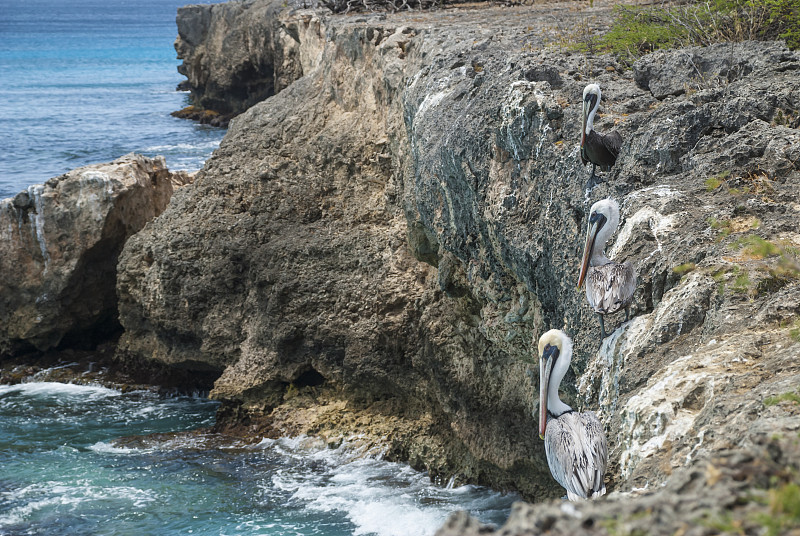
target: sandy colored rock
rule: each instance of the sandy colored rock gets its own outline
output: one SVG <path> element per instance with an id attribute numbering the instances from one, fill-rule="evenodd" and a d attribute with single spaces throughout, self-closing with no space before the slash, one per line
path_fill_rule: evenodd
<path id="1" fill-rule="evenodd" d="M 391 417 L 394 452 L 437 477 L 519 490 L 531 501 L 560 496 L 536 434 L 537 376 L 533 343 L 546 328 L 564 328 L 575 339 L 575 356 L 562 390 L 569 403 L 598 410 L 607 429 L 610 448 L 609 489 L 624 492 L 679 483 L 677 475 L 726 451 L 757 452 L 773 434 L 797 435 L 793 418 L 763 403 L 769 397 L 796 389 L 800 348 L 795 335 L 800 288 L 791 260 L 800 244 L 799 134 L 789 121 L 800 107 L 796 86 L 800 57 L 775 43 L 744 43 L 736 77 L 688 79 L 683 94 L 664 90 L 672 73 L 651 67 L 647 56 L 631 70 L 610 56 L 583 56 L 544 46 L 559 32 L 590 14 L 601 28 L 610 8 L 604 4 L 582 12 L 565 3 L 513 8 L 473 7 L 429 13 L 335 17 L 309 11 L 279 13 L 277 23 L 296 36 L 297 57 L 316 57 L 294 83 L 235 118 L 223 143 L 193 185 L 180 191 L 162 216 L 128 242 L 120 260 L 121 360 L 151 358 L 173 366 L 221 373 L 211 395 L 223 401 L 223 424 L 261 422 L 275 433 L 290 433 L 297 388 L 325 392 L 324 407 L 340 409 L 315 413 L 313 398 L 304 398 L 302 427 L 327 438 L 364 432 L 379 441 L 383 433 L 355 415 Z M 589 207 L 601 197 L 614 196 L 622 206 L 622 223 L 606 250 L 612 258 L 632 261 L 640 275 L 631 321 L 622 326 L 622 314 L 606 320 L 614 334 L 601 344 L 598 324 L 576 284 Z M 582 189 L 589 175 L 578 157 L 582 89 L 591 79 L 604 89 L 597 130 L 618 129 L 625 140 L 617 164 L 591 194 Z M 695 65 L 722 66 L 724 49 L 692 49 Z M 775 245 L 763 255 L 752 249 L 758 237 Z M 659 55 L 678 65 L 683 50 Z M 543 524 L 524 533 L 549 530 Z"/>
<path id="2" fill-rule="evenodd" d="M 309 46 L 312 35 L 322 39 L 318 23 L 307 15 L 296 21 L 285 2 L 255 2 L 250 1 L 205 5 L 190 5 L 180 8 L 177 15 L 178 37 L 175 43 L 178 58 L 184 60 L 177 70 L 187 77 L 185 88 L 189 89 L 194 105 L 172 115 L 189 118 L 216 125 L 226 125 L 232 116 L 239 114 L 254 104 L 279 92 L 308 71 L 314 68 L 321 46 L 316 50 Z"/>
<path id="3" fill-rule="evenodd" d="M 152 159 L 137 155 L 128 155 L 110 163 L 82 167 L 21 192 L 17 196 L 0 201 L 0 310 L 0 357 L 31 349 L 46 350 L 58 345 L 66 335 L 76 340 L 118 329 L 116 298 L 116 262 L 125 240 L 164 210 L 175 188 L 191 180 L 185 173 L 169 173 L 162 157 Z"/>

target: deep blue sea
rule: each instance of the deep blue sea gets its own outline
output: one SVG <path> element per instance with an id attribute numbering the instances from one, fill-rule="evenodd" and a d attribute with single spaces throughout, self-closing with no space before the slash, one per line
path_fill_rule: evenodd
<path id="1" fill-rule="evenodd" d="M 219 143 L 225 131 L 170 117 L 169 113 L 187 105 L 186 94 L 174 90 L 183 77 L 175 71 L 178 64 L 173 46 L 177 33 L 175 18 L 177 8 L 187 3 L 183 0 L 0 0 L 0 199 L 13 195 L 32 184 L 43 182 L 66 171 L 86 164 L 109 161 L 130 152 L 139 152 L 149 156 L 164 155 L 170 169 L 199 169 Z"/>

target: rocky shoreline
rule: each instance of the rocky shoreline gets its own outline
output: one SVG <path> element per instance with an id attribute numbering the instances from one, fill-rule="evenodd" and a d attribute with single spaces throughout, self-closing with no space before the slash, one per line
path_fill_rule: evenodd
<path id="1" fill-rule="evenodd" d="M 162 156 L 153 159 L 131 154 L 109 163 L 82 167 L 51 179 L 44 184 L 31 186 L 14 197 L 0 201 L 0 270 L 3 274 L 0 287 L 0 356 L 5 357 L 36 350 L 44 352 L 60 345 L 78 347 L 110 336 L 119 331 L 116 294 L 116 262 L 125 241 L 165 209 L 174 190 L 191 182 L 191 176 L 184 172 L 169 172 Z"/>
<path id="2" fill-rule="evenodd" d="M 602 31 L 611 5 L 470 6 L 434 12 L 337 16 L 258 1 L 186 8 L 179 11 L 177 48 L 197 106 L 236 115 L 222 144 L 191 184 L 176 191 L 149 223 L 130 227 L 113 272 L 117 300 L 99 316 L 119 315 L 121 334 L 114 358 L 120 367 L 180 371 L 181 377 L 214 379 L 211 396 L 221 401 L 218 429 L 246 436 L 318 435 L 334 446 L 355 435 L 384 448 L 387 456 L 429 471 L 433 479 L 519 490 L 527 500 L 541 502 L 562 493 L 549 474 L 536 424 L 536 339 L 546 328 L 564 328 L 576 342 L 566 400 L 599 412 L 610 443 L 609 497 L 598 503 L 519 506 L 499 534 L 636 534 L 658 517 L 659 534 L 717 534 L 719 519 L 733 523 L 731 533 L 762 534 L 769 528 L 757 516 L 766 512 L 796 528 L 773 497 L 787 489 L 799 464 L 796 392 L 800 381 L 800 276 L 796 268 L 800 239 L 800 96 L 796 88 L 800 57 L 779 43 L 740 43 L 653 53 L 628 67 L 612 57 L 578 54 L 547 45 L 583 27 Z M 608 195 L 621 202 L 623 220 L 607 254 L 634 262 L 640 276 L 631 319 L 600 344 L 599 328 L 575 282 L 590 203 Z M 582 189 L 588 175 L 578 156 L 581 90 L 591 80 L 604 89 L 598 129 L 617 128 L 625 139 L 617 164 L 591 194 Z M 60 250 L 37 238 L 37 197 L 27 202 L 4 201 L 8 232 L 30 260 L 16 263 L 40 274 L 54 271 Z M 28 327 L 0 336 L 0 356 L 56 346 L 73 328 L 44 330 Z M 475 521 L 458 514 L 440 534 L 486 533 Z M 2 289 L 2 297 L 17 295 L 30 305 L 36 297 Z M 17 225 L 24 209 L 30 220 Z"/>

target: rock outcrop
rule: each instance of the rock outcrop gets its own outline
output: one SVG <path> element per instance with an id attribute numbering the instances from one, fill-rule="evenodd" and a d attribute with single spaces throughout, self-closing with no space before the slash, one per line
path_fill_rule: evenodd
<path id="1" fill-rule="evenodd" d="M 296 58 L 313 57 L 297 80 L 233 120 L 228 136 L 192 186 L 180 191 L 164 214 L 128 242 L 121 257 L 118 290 L 123 327 L 119 359 L 151 357 L 174 366 L 222 373 L 211 394 L 224 402 L 220 422 L 248 426 L 251 433 L 318 433 L 334 442 L 343 434 L 363 432 L 386 445 L 388 454 L 429 469 L 433 476 L 517 489 L 531 500 L 557 496 L 536 432 L 535 340 L 545 328 L 565 328 L 576 340 L 573 368 L 564 382 L 565 398 L 576 406 L 597 409 L 607 429 L 611 451 L 609 489 L 658 488 L 684 468 L 734 448 L 762 456 L 758 446 L 774 435 L 796 436 L 795 406 L 764 402 L 797 389 L 800 286 L 795 254 L 800 244 L 800 133 L 797 129 L 799 56 L 772 42 L 691 50 L 699 76 L 686 75 L 680 92 L 660 64 L 679 66 L 687 51 L 660 52 L 661 61 L 646 56 L 629 70 L 609 56 L 586 56 L 544 47 L 551 35 L 580 22 L 582 14 L 560 3 L 511 9 L 486 7 L 429 13 L 327 17 L 309 11 L 281 12 L 277 25 L 289 28 Z M 632 260 L 639 274 L 634 316 L 600 343 L 598 324 L 575 285 L 589 206 L 603 196 L 615 196 L 622 206 L 623 222 L 608 251 L 611 258 Z M 578 156 L 582 88 L 591 80 L 604 88 L 598 129 L 617 128 L 625 141 L 616 165 L 593 192 L 582 191 L 588 174 Z M 202 41 L 215 44 L 222 37 L 208 32 Z M 247 9 L 272 9 L 267 2 L 254 2 Z M 591 10 L 602 21 L 608 7 Z M 735 70 L 728 60 L 738 50 Z"/>
<path id="2" fill-rule="evenodd" d="M 58 345 L 64 337 L 82 338 L 119 329 L 115 291 L 117 258 L 126 239 L 163 211 L 167 205 L 175 187 L 187 183 L 190 178 L 183 172 L 169 173 L 162 158 L 151 159 L 138 155 L 128 155 L 110 163 L 82 167 L 21 192 L 16 196 L 0 202 L 0 358 L 31 349 L 46 350 Z"/>
<path id="3" fill-rule="evenodd" d="M 178 37 L 174 47 L 183 63 L 177 68 L 188 80 L 180 87 L 190 90 L 193 106 L 172 114 L 224 126 L 231 117 L 242 112 L 254 104 L 280 91 L 315 66 L 322 44 L 312 44 L 313 36 L 322 38 L 318 27 L 309 27 L 310 17 L 304 17 L 305 21 L 296 19 L 289 13 L 285 3 L 249 1 L 210 5 L 191 5 L 179 8 L 177 17 Z"/>
<path id="4" fill-rule="evenodd" d="M 697 460 L 688 467 L 678 470 L 657 493 L 615 493 L 603 500 L 571 503 L 564 501 L 541 504 L 515 503 L 507 522 L 500 528 L 484 525 L 464 512 L 455 512 L 435 536 L 529 536 L 543 534 L 555 536 L 601 536 L 621 534 L 630 535 L 669 536 L 680 534 L 688 536 L 712 536 L 722 534 L 752 534 L 797 535 L 799 530 L 796 508 L 799 489 L 794 478 L 800 456 L 796 439 L 767 441 L 747 449 L 722 450 L 707 460 Z"/>

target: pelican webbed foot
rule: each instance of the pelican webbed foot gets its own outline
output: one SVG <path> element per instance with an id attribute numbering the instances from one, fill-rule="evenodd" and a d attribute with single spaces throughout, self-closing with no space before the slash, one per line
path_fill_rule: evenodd
<path id="1" fill-rule="evenodd" d="M 591 191 L 598 185 L 605 181 L 601 177 L 596 174 L 596 165 L 592 163 L 592 172 L 585 186 L 585 190 Z"/>

